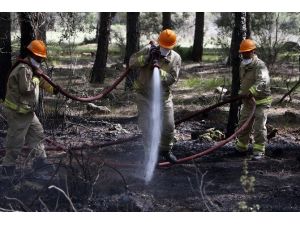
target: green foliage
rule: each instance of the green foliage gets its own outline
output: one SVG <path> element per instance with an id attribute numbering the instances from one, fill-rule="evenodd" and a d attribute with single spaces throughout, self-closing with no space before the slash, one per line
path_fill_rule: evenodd
<path id="1" fill-rule="evenodd" d="M 257 44 L 258 48 L 258 53 L 263 60 L 269 65 L 273 65 L 277 60 L 279 54 L 283 52 L 286 48 L 285 43 L 289 41 L 293 36 L 299 36 L 300 32 L 299 28 L 300 26 L 300 13 L 288 13 L 258 12 L 256 13 L 250 13 L 250 20 L 252 37 Z M 215 22 L 219 29 L 217 37 L 213 38 L 212 42 L 224 49 L 224 53 L 228 55 L 229 51 L 231 37 L 232 33 L 232 29 L 234 26 L 234 18 L 233 13 L 221 13 L 216 15 L 218 16 Z"/>
<path id="2" fill-rule="evenodd" d="M 192 77 L 188 79 L 184 80 L 183 84 L 185 87 L 202 90 L 206 91 L 213 90 L 217 87 L 220 86 L 224 85 L 224 78 L 218 77 L 214 77 L 214 75 L 211 76 L 214 78 L 208 79 L 204 79 L 201 77 Z"/>
<path id="3" fill-rule="evenodd" d="M 255 181 L 255 177 L 249 175 L 247 158 L 245 159 L 243 163 L 243 170 L 241 178 L 240 176 L 240 181 L 244 191 L 247 194 L 254 192 Z M 252 212 L 259 211 L 260 207 L 258 204 L 253 204 L 255 205 L 249 206 L 246 201 L 241 201 L 239 202 L 238 203 L 238 210 L 236 211 L 247 212 Z"/>
<path id="4" fill-rule="evenodd" d="M 183 61 L 187 60 L 191 60 L 192 48 L 193 47 L 181 47 L 180 45 L 176 45 L 178 46 L 175 46 L 173 50 L 177 52 L 181 57 Z"/>
<path id="5" fill-rule="evenodd" d="M 162 13 L 160 12 L 144 12 L 140 14 L 140 21 L 141 35 L 145 35 L 147 36 L 155 34 L 159 34 L 162 29 Z M 191 13 L 186 12 L 180 13 L 173 12 L 172 11 L 171 16 L 172 23 L 174 27 L 173 29 L 176 30 L 184 30 L 187 26 L 187 22 L 190 17 L 191 17 Z"/>
<path id="6" fill-rule="evenodd" d="M 61 35 L 60 42 L 64 41 L 65 40 L 70 41 L 70 39 L 75 39 L 77 35 L 78 32 L 90 32 L 96 29 L 96 24 L 97 22 L 95 13 L 87 13 L 67 12 L 59 12 L 58 14 L 57 23 L 58 29 L 62 30 L 61 31 Z"/>
<path id="7" fill-rule="evenodd" d="M 152 12 L 144 12 L 140 14 L 140 25 L 141 35 L 146 35 L 157 34 L 161 31 L 162 25 L 162 13 Z"/>

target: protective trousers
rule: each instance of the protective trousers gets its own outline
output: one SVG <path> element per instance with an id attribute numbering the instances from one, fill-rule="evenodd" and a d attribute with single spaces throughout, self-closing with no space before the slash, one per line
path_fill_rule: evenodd
<path id="1" fill-rule="evenodd" d="M 254 152 L 260 152 L 264 153 L 265 151 L 265 146 L 267 139 L 267 131 L 266 127 L 267 115 L 267 110 L 270 106 L 262 105 L 257 105 L 256 107 L 255 114 L 255 118 L 251 125 L 239 135 L 237 140 L 236 147 L 239 151 L 247 151 L 251 133 L 252 129 L 253 131 L 253 136 L 254 140 L 253 149 Z M 248 119 L 250 114 L 252 110 L 251 104 L 244 100 L 243 105 L 241 112 L 239 123 L 239 128 Z"/>
<path id="2" fill-rule="evenodd" d="M 39 120 L 33 111 L 25 114 L 17 113 L 16 111 L 5 108 L 4 111 L 6 115 L 8 126 L 6 141 L 6 154 L 3 160 L 2 165 L 7 166 L 11 166 L 15 165 L 18 156 L 25 142 L 28 146 L 28 147 L 34 151 L 35 157 L 42 158 L 46 158 L 45 150 L 42 141 L 44 137 L 43 132 L 43 128 Z"/>
<path id="3" fill-rule="evenodd" d="M 161 151 L 167 151 L 165 152 L 171 151 L 173 145 L 175 130 L 174 116 L 172 96 L 173 95 L 169 94 L 168 98 L 165 98 L 162 105 L 162 130 L 159 149 Z M 150 130 L 149 128 L 151 124 L 150 117 L 151 108 L 150 105 L 150 100 L 142 95 L 137 93 L 136 97 L 136 101 L 139 114 L 138 122 L 140 130 L 142 131 L 143 137 L 143 141 L 145 150 L 149 149 L 150 143 L 149 136 L 150 138 Z"/>

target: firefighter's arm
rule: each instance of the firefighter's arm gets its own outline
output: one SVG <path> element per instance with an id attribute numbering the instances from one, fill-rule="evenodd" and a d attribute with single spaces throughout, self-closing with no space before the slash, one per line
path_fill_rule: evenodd
<path id="1" fill-rule="evenodd" d="M 34 92 L 36 86 L 39 85 L 39 80 L 34 80 L 32 76 L 32 71 L 29 69 L 25 67 L 20 67 L 19 71 L 18 72 L 19 83 L 18 83 L 20 94 L 24 94 L 24 95 L 28 94 L 32 92 Z"/>
<path id="2" fill-rule="evenodd" d="M 139 51 L 133 54 L 130 58 L 129 63 L 129 67 L 142 67 L 148 64 L 149 54 L 149 46 L 147 46 L 145 47 Z"/>
<path id="3" fill-rule="evenodd" d="M 161 80 L 163 85 L 166 86 L 170 86 L 175 83 L 178 79 L 180 69 L 181 65 L 181 58 L 180 58 L 174 62 L 169 73 L 166 71 L 162 69 L 160 69 Z"/>
<path id="4" fill-rule="evenodd" d="M 254 84 L 250 87 L 249 92 L 255 97 L 259 95 L 263 92 L 265 91 L 267 85 L 270 81 L 269 74 L 267 67 L 266 68 L 265 64 L 261 64 L 256 70 L 256 80 Z"/>

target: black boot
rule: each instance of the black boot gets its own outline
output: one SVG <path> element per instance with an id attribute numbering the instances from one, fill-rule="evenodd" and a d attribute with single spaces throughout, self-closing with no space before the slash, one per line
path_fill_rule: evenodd
<path id="1" fill-rule="evenodd" d="M 4 176 L 14 176 L 15 172 L 15 168 L 17 167 L 13 166 L 1 166 L 1 174 Z"/>
<path id="2" fill-rule="evenodd" d="M 163 151 L 159 154 L 163 157 L 164 157 L 164 159 L 173 164 L 176 163 L 177 163 L 177 159 L 175 155 L 170 151 Z"/>
<path id="3" fill-rule="evenodd" d="M 54 167 L 52 163 L 49 163 L 47 159 L 45 158 L 35 158 L 33 161 L 32 167 L 34 171 L 38 171 L 41 170 L 50 172 L 54 171 Z"/>

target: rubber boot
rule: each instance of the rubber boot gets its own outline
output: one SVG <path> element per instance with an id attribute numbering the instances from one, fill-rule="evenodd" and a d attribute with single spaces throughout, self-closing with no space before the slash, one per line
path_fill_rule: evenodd
<path id="1" fill-rule="evenodd" d="M 43 171 L 52 172 L 54 171 L 54 167 L 52 163 L 49 163 L 47 159 L 45 158 L 35 158 L 33 161 L 32 167 L 34 171 Z"/>
<path id="2" fill-rule="evenodd" d="M 170 151 L 164 151 L 160 152 L 160 154 L 163 158 L 164 157 L 165 160 L 173 164 L 176 163 L 177 163 L 177 159 L 175 155 Z"/>
<path id="3" fill-rule="evenodd" d="M 16 166 L 1 166 L 1 174 L 4 176 L 14 176 L 15 174 L 15 172 Z"/>

